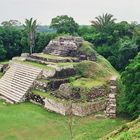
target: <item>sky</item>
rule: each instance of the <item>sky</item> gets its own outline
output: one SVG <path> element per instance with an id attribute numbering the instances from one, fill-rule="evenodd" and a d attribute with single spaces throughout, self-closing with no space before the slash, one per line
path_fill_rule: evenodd
<path id="1" fill-rule="evenodd" d="M 140 0 L 0 0 L 0 22 L 5 21 L 12 19 L 21 21 L 23 23 L 26 18 L 30 18 L 32 17 L 38 20 L 38 23 L 44 25 L 49 25 L 51 21 L 52 18 L 57 16 L 60 15 L 67 15 L 73 17 L 78 24 L 82 25 L 86 25 L 90 24 L 90 21 L 95 19 L 95 17 L 103 14 L 104 13 L 109 13 L 113 15 L 119 21 L 124 21 L 124 20 L 129 22 L 136 21 L 140 24 Z"/>

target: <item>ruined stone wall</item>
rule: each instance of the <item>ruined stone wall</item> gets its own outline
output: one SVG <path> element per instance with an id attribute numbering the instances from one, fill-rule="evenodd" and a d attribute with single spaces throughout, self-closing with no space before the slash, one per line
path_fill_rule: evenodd
<path id="1" fill-rule="evenodd" d="M 116 117 L 116 87 L 117 89 L 116 84 L 116 79 L 114 76 L 110 81 L 110 92 L 108 96 L 108 100 L 107 104 L 106 113 L 107 117 L 114 118 Z"/>
<path id="2" fill-rule="evenodd" d="M 73 103 L 72 106 L 72 111 L 74 115 L 79 116 L 86 116 L 91 114 L 94 113 L 101 111 L 104 111 L 106 107 L 107 101 L 107 99 L 101 99 L 103 100 L 95 101 L 96 102 L 81 103 L 77 104 L 79 103 Z"/>
<path id="3" fill-rule="evenodd" d="M 72 112 L 72 114 L 78 116 L 86 116 L 91 114 L 94 113 L 101 111 L 104 111 L 106 107 L 107 101 L 106 97 L 93 102 L 81 103 L 74 103 L 67 101 L 62 101 L 64 100 L 60 101 L 60 100 L 58 101 L 54 99 L 47 98 L 43 98 L 38 95 L 31 94 L 29 99 L 31 102 L 39 104 L 43 106 L 47 109 L 54 112 L 58 113 L 62 115 L 66 115 L 70 114 L 71 110 Z"/>
<path id="4" fill-rule="evenodd" d="M 48 98 L 44 99 L 45 104 L 44 107 L 49 110 L 60 114 L 63 115 L 65 115 L 69 114 L 70 110 L 70 105 L 68 104 L 64 104 L 66 103 L 56 101 L 52 99 L 46 99 Z"/>

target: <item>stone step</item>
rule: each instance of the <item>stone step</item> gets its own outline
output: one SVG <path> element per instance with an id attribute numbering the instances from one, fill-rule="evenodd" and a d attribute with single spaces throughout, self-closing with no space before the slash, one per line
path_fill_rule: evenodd
<path id="1" fill-rule="evenodd" d="M 0 94 L 0 99 L 4 100 L 9 103 L 14 104 L 14 101 L 11 100 L 1 95 Z"/>
<path id="2" fill-rule="evenodd" d="M 32 69 L 32 72 L 40 72 L 40 68 L 37 68 L 27 64 L 13 63 L 16 67 L 17 68 L 21 68 L 19 69 L 23 68 L 24 70 L 27 69 L 25 70 L 29 69 Z"/>
<path id="3" fill-rule="evenodd" d="M 22 86 L 19 84 L 13 83 L 15 84 L 9 84 L 9 85 L 6 83 L 8 82 L 3 82 L 1 83 L 0 84 L 7 87 L 8 85 L 12 90 L 12 88 L 17 88 L 15 90 L 21 89 L 19 90 L 21 91 L 25 91 L 23 92 L 27 91 L 27 88 L 20 87 Z"/>
<path id="4" fill-rule="evenodd" d="M 18 88 L 10 86 L 8 87 L 4 84 L 6 83 L 1 83 L 1 87 L 5 88 L 3 90 L 5 89 L 9 91 L 12 91 L 12 94 L 16 93 L 17 97 L 19 95 L 24 95 L 25 91 L 23 90 L 19 90 Z"/>
<path id="5" fill-rule="evenodd" d="M 41 69 L 35 68 L 30 66 L 17 63 L 16 65 L 15 61 L 13 64 L 11 64 L 9 69 L 0 80 L 0 94 L 8 99 L 9 99 L 15 102 L 21 102 L 24 98 L 24 97 L 29 90 L 33 84 L 34 82 L 42 71 Z"/>
<path id="6" fill-rule="evenodd" d="M 35 62 L 41 64 L 42 64 L 45 65 L 43 64 L 48 65 L 48 61 L 46 61 L 35 59 L 30 57 L 29 56 L 26 60 L 30 62 Z"/>
<path id="7" fill-rule="evenodd" d="M 10 78 L 11 77 L 5 77 L 7 78 L 0 80 L 2 81 L 13 82 L 11 83 L 17 82 L 21 82 L 18 84 L 24 84 L 25 86 L 33 82 L 32 78 L 31 80 L 27 79 L 21 79 L 21 77 L 16 76 L 18 77 L 13 77 L 12 81 Z"/>
<path id="8" fill-rule="evenodd" d="M 10 94 L 12 93 L 8 91 L 10 90 L 2 89 L 0 86 L 0 94 L 6 97 L 8 97 L 8 99 L 18 102 L 20 99 L 20 97 L 14 94 Z"/>
<path id="9" fill-rule="evenodd" d="M 23 73 L 22 74 L 15 72 L 12 73 L 17 73 L 13 75 L 9 74 L 5 75 L 5 78 L 14 77 L 18 77 L 21 78 L 19 77 L 26 79 L 24 78 L 31 80 L 29 79 L 33 79 L 34 76 L 34 78 L 37 77 L 33 75 L 33 76 L 29 76 Z"/>
<path id="10" fill-rule="evenodd" d="M 11 71 L 6 73 L 5 76 L 9 75 L 8 76 L 22 75 L 24 76 L 27 75 L 29 79 L 31 76 L 31 78 L 37 74 L 35 73 L 32 74 L 31 72 L 29 75 L 29 70 L 25 72 L 24 73 L 24 69 L 22 73 L 21 74 L 20 70 L 16 70 L 18 71 Z M 16 72 L 16 74 L 12 74 L 15 73 Z"/>

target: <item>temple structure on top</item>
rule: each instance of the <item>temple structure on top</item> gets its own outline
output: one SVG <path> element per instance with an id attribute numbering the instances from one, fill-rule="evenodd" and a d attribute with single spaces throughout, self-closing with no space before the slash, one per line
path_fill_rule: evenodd
<path id="1" fill-rule="evenodd" d="M 81 59 L 82 60 L 89 60 L 87 59 L 95 61 L 96 60 L 96 56 L 94 52 L 90 52 L 89 47 L 86 47 L 86 45 L 88 46 L 90 45 L 85 43 L 87 43 L 84 39 L 80 37 L 67 36 L 65 37 L 60 37 L 51 41 L 50 42 L 46 48 L 45 48 L 43 52 L 46 54 L 56 55 L 58 56 L 69 57 L 67 56 L 72 57 L 77 57 Z"/>

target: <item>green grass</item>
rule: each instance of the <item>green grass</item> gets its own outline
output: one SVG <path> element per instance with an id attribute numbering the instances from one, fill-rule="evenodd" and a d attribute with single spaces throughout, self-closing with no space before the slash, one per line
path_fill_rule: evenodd
<path id="1" fill-rule="evenodd" d="M 57 102 L 62 103 L 65 105 L 68 103 L 66 100 L 63 100 L 59 98 L 57 98 L 54 96 L 50 95 L 51 92 L 49 91 L 44 93 L 44 92 L 37 90 L 32 90 L 32 93 L 37 95 L 41 95 L 39 96 L 46 98 L 51 99 Z"/>
<path id="2" fill-rule="evenodd" d="M 108 136 L 103 137 L 102 140 L 139 140 L 140 138 L 140 116 L 139 118 L 133 121 L 123 125 L 123 126 L 107 135 Z"/>
<path id="3" fill-rule="evenodd" d="M 40 53 L 38 53 L 37 56 L 46 58 L 51 59 L 70 59 L 74 57 L 64 57 L 52 55 Z"/>
<path id="4" fill-rule="evenodd" d="M 2 74 L 4 73 L 0 72 L 0 78 L 4 75 Z"/>
<path id="5" fill-rule="evenodd" d="M 38 81 L 48 83 L 50 81 L 47 79 L 38 79 Z"/>
<path id="6" fill-rule="evenodd" d="M 103 68 L 109 73 L 114 76 L 119 77 L 120 75 L 119 74 L 111 64 L 109 61 L 102 56 L 98 54 L 97 55 L 97 64 L 98 62 L 101 66 L 102 65 Z"/>
<path id="7" fill-rule="evenodd" d="M 20 104 L 12 105 L 7 104 L 2 101 L 0 101 L 0 140 L 70 140 L 70 135 L 68 127 L 68 117 L 65 117 L 55 113 L 49 112 L 40 106 L 31 104 L 32 103 L 24 103 Z M 77 117 L 73 117 L 74 122 L 72 128 L 74 136 L 74 140 L 96 140 L 104 136 L 117 128 L 126 122 L 125 120 L 119 119 L 114 120 L 112 119 L 96 119 L 92 116 L 87 116 L 89 117 L 82 117 L 84 118 Z"/>
<path id="8" fill-rule="evenodd" d="M 7 60 L 3 61 L 0 61 L 0 64 L 8 64 L 10 62 Z"/>
<path id="9" fill-rule="evenodd" d="M 37 95 L 41 95 L 39 96 L 46 98 L 46 97 L 50 97 L 49 93 L 50 95 L 50 92 L 45 92 L 45 93 L 38 90 L 32 90 L 32 93 Z"/>
<path id="10" fill-rule="evenodd" d="M 100 81 L 96 80 L 96 81 L 90 78 L 82 78 L 78 79 L 73 82 L 72 83 L 73 86 L 76 87 L 85 87 L 90 89 L 90 88 L 94 87 L 98 87 L 103 85 L 106 83 L 104 81 Z"/>

